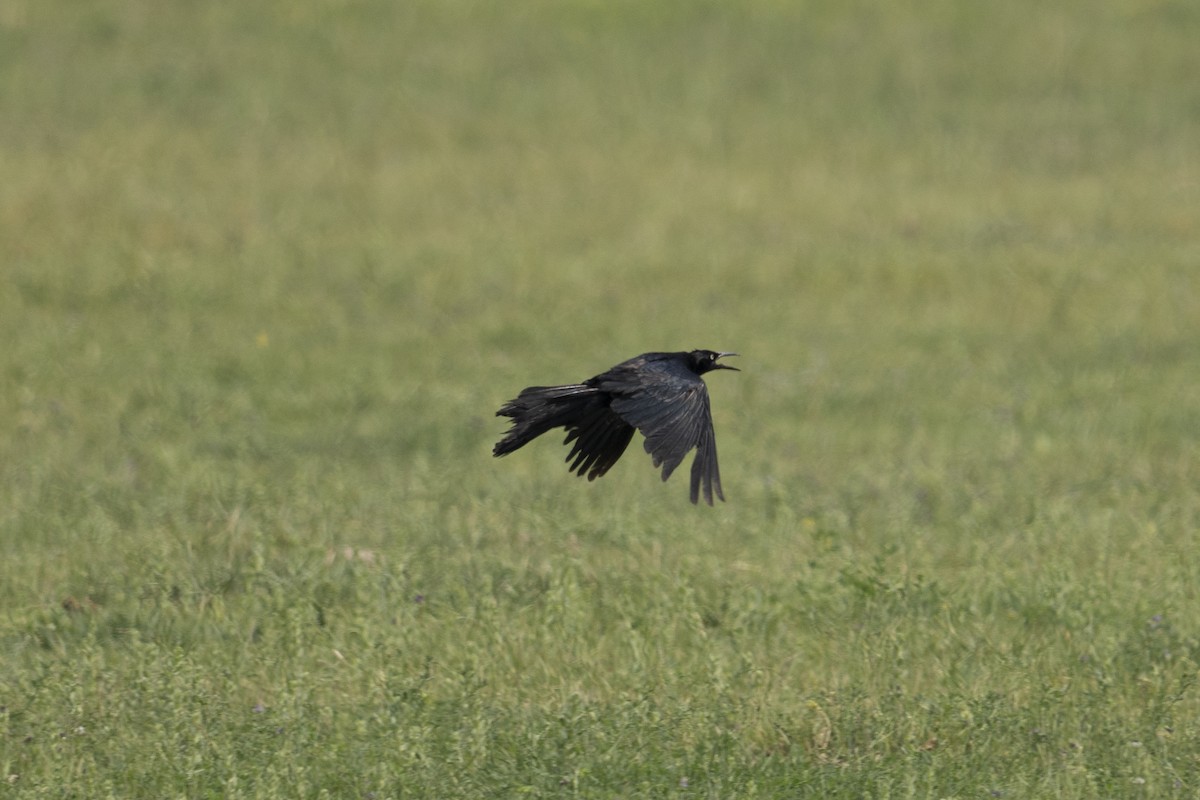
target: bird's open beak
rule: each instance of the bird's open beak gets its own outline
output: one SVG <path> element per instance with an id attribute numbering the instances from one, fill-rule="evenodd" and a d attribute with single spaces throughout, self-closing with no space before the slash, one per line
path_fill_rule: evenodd
<path id="1" fill-rule="evenodd" d="M 738 368 L 723 364 L 715 363 L 713 369 L 725 369 L 735 371 L 740 371 Z M 737 356 L 740 354 L 729 352 L 722 352 L 717 355 L 716 358 L 722 358 L 732 356 Z"/>

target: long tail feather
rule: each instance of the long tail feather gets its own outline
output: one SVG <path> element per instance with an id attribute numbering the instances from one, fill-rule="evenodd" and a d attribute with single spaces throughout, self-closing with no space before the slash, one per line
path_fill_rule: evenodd
<path id="1" fill-rule="evenodd" d="M 523 390 L 518 397 L 502 406 L 496 415 L 512 418 L 512 427 L 494 447 L 493 454 L 498 457 L 513 452 L 544 433 L 554 428 L 575 425 L 594 402 L 599 392 L 596 388 L 581 384 L 547 387 L 530 387 Z"/>

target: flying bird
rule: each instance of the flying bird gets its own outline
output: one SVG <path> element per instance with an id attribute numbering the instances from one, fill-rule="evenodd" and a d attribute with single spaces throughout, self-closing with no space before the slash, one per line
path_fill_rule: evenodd
<path id="1" fill-rule="evenodd" d="M 695 349 L 689 352 L 651 352 L 629 359 L 584 382 L 559 386 L 535 386 L 524 389 L 515 399 L 502 406 L 496 415 L 510 418 L 513 426 L 494 447 L 493 455 L 499 457 L 515 451 L 542 434 L 559 427 L 566 429 L 564 443 L 573 445 L 566 459 L 570 471 L 593 480 L 605 474 L 623 454 L 637 429 L 645 438 L 644 448 L 666 481 L 693 448 L 697 449 L 691 468 L 690 500 L 697 504 L 702 488 L 705 501 L 711 506 L 714 494 L 724 502 L 708 393 L 701 376 L 716 369 L 738 370 L 717 360 L 738 354 Z"/>

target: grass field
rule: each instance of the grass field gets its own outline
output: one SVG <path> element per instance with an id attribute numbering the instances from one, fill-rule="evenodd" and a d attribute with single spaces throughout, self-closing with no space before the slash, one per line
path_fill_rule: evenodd
<path id="1" fill-rule="evenodd" d="M 524 2 L 5 0 L 0 22 L 0 798 L 490 798 L 495 797 L 1196 798 L 1200 788 L 1200 7 L 1189 0 L 957 2 Z M 579 381 L 643 350 L 736 349 L 743 372 L 709 376 L 727 504 L 689 505 L 686 469 L 664 486 L 637 441 L 611 474 L 591 485 L 567 474 L 557 441 L 541 441 L 499 462 L 489 452 L 505 426 L 493 411 L 527 384 Z"/>

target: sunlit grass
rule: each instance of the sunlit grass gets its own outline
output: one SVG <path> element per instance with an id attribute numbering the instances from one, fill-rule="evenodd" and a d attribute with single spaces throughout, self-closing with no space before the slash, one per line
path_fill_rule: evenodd
<path id="1" fill-rule="evenodd" d="M 283 4 L 11 3 L 0 11 L 0 541 L 0 780 L 19 797 L 374 797 L 619 796 L 796 797 L 1192 797 L 1200 786 L 1197 716 L 1200 361 L 1195 345 L 1200 184 L 1200 16 L 1186 3 L 1107 2 L 1096 4 L 751 4 Z M 662 485 L 637 442 L 610 475 L 592 484 L 569 476 L 550 437 L 498 462 L 489 449 L 505 426 L 492 413 L 525 385 L 583 379 L 646 349 L 736 349 L 743 372 L 709 376 L 728 504 L 695 509 L 680 478 Z"/>

